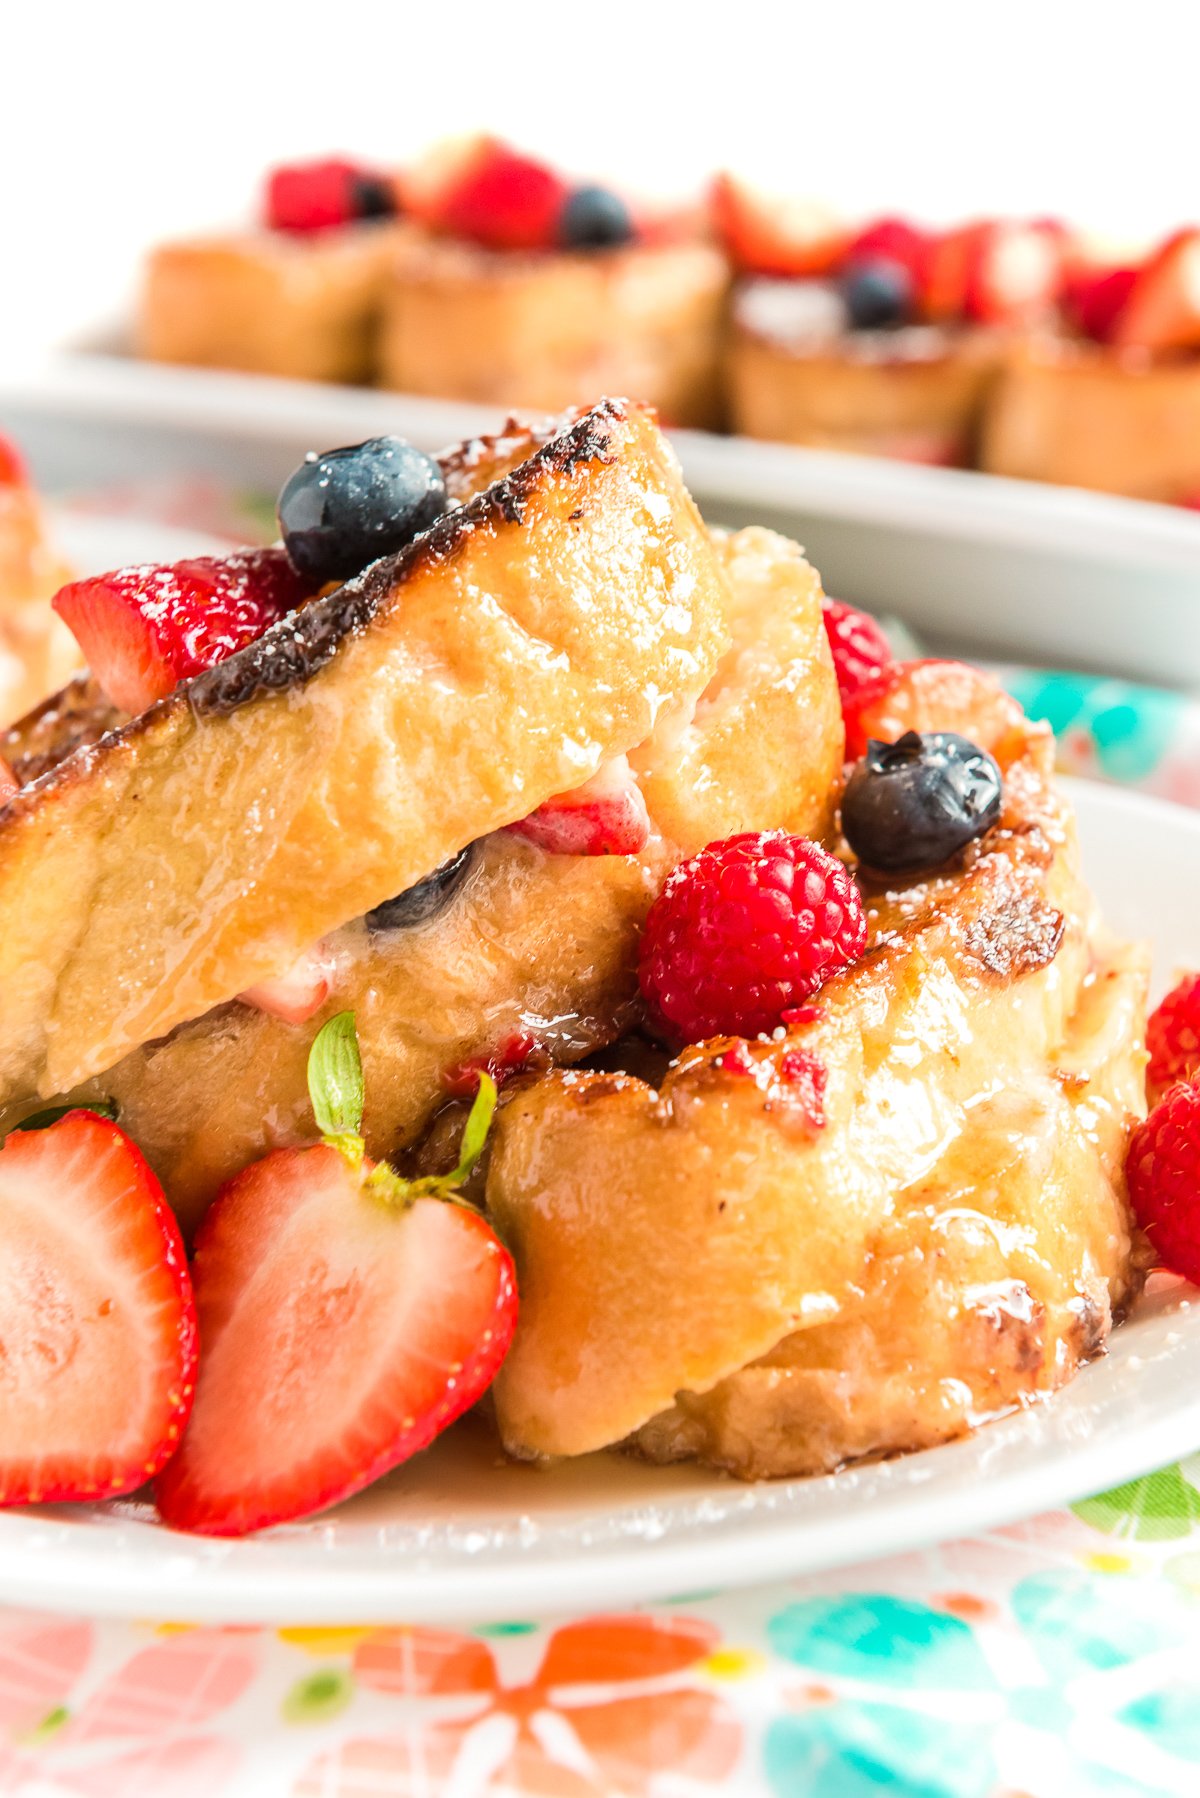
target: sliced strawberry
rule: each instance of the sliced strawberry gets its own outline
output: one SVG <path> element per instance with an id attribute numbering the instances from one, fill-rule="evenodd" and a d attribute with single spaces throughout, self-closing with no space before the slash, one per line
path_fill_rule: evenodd
<path id="1" fill-rule="evenodd" d="M 195 1315 L 183 1243 L 160 1186 L 138 1150 L 115 1124 L 87 1110 L 75 1110 L 47 1128 L 14 1131 L 0 1150 L 0 1419 L 0 1505 L 86 1500 L 129 1492 L 156 1474 L 176 1449 L 192 1404 L 197 1352 Z"/>
<path id="2" fill-rule="evenodd" d="M 1160 351 L 1200 347 L 1200 229 L 1191 228 L 1177 232 L 1148 260 L 1136 278 L 1113 327 L 1111 341 L 1120 347 Z"/>
<path id="3" fill-rule="evenodd" d="M 844 704 L 847 758 L 853 761 L 865 753 L 869 738 L 892 744 L 908 731 L 955 731 L 992 753 L 1003 766 L 1022 745 L 1027 727 L 1022 709 L 989 673 L 965 663 L 935 658 L 894 663 L 861 689 L 852 704 Z"/>
<path id="4" fill-rule="evenodd" d="M 1062 293 L 1066 248 L 1060 228 L 1051 222 L 981 221 L 950 231 L 929 240 L 919 285 L 922 313 L 933 322 L 969 321 L 986 324 L 1007 324 L 1025 322 L 1046 311 Z"/>
<path id="5" fill-rule="evenodd" d="M 815 277 L 829 274 L 839 266 L 847 251 L 850 235 L 834 215 L 816 202 L 769 197 L 728 173 L 717 175 L 710 190 L 710 204 L 715 228 L 731 260 L 741 273 L 790 277 Z"/>
<path id="6" fill-rule="evenodd" d="M 329 995 L 332 971 L 331 958 L 321 943 L 317 944 L 298 957 L 283 973 L 266 979 L 243 991 L 239 997 L 243 1002 L 291 1024 L 303 1024 L 319 1010 Z"/>
<path id="7" fill-rule="evenodd" d="M 0 486 L 19 486 L 27 484 L 27 475 L 23 458 L 15 445 L 9 439 L 0 434 Z"/>
<path id="8" fill-rule="evenodd" d="M 1064 304 L 1069 319 L 1081 334 L 1101 344 L 1112 342 L 1121 316 L 1125 310 L 1140 273 L 1135 267 L 1123 266 L 1103 269 L 1081 269 L 1072 273 L 1066 285 Z"/>
<path id="9" fill-rule="evenodd" d="M 396 210 L 395 183 L 388 174 L 342 158 L 330 158 L 279 167 L 268 174 L 263 201 L 264 222 L 272 229 L 301 233 L 319 231 Z"/>
<path id="10" fill-rule="evenodd" d="M 114 704 L 134 715 L 173 691 L 178 683 L 219 662 L 257 638 L 275 621 L 311 595 L 312 586 L 296 573 L 281 547 L 239 552 L 224 558 L 199 557 L 173 564 L 133 566 L 62 587 L 52 603 L 75 636 L 94 676 Z"/>
<path id="11" fill-rule="evenodd" d="M 639 854 L 648 842 L 651 828 L 645 801 L 624 755 L 607 762 L 592 779 L 577 789 L 552 797 L 525 819 L 510 827 L 548 853 L 579 856 Z"/>
<path id="12" fill-rule="evenodd" d="M 451 1095 L 460 1098 L 471 1097 L 479 1091 L 481 1073 L 489 1075 L 498 1089 L 503 1087 L 510 1079 L 536 1059 L 544 1066 L 548 1064 L 548 1058 L 533 1035 L 523 1030 L 509 1034 L 493 1047 L 481 1051 L 446 1070 L 442 1077 L 443 1088 Z"/>
<path id="13" fill-rule="evenodd" d="M 364 1183 L 372 1164 L 355 1169 L 332 1147 L 276 1151 L 234 1178 L 213 1203 L 197 1237 L 194 1278 L 204 1352 L 194 1412 L 180 1452 L 157 1481 L 156 1497 L 163 1519 L 172 1526 L 211 1535 L 233 1535 L 309 1515 L 353 1494 L 427 1445 L 486 1390 L 506 1352 L 515 1326 L 517 1304 L 512 1259 L 478 1214 L 436 1198 L 418 1198 L 402 1209 Z"/>
<path id="14" fill-rule="evenodd" d="M 510 251 L 548 249 L 557 242 L 559 220 L 570 189 L 565 181 L 543 163 L 520 154 L 496 138 L 481 136 L 444 145 L 405 178 L 404 192 L 407 209 L 434 230 L 491 248 Z"/>

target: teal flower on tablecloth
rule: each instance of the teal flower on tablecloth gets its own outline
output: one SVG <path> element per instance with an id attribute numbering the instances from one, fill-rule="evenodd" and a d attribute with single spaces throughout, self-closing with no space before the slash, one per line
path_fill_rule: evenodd
<path id="1" fill-rule="evenodd" d="M 951 1722 L 892 1706 L 846 1701 L 773 1721 L 766 1732 L 764 1762 L 773 1790 L 783 1798 L 907 1798 L 983 1798 L 994 1789 L 996 1771 L 990 1727 Z"/>
<path id="2" fill-rule="evenodd" d="M 1076 1503 L 1071 1508 L 1082 1521 L 1107 1534 L 1152 1542 L 1180 1539 L 1200 1528 L 1200 1492 L 1186 1475 L 1184 1467 L 1172 1466 L 1155 1473 L 1120 1485 L 1094 1497 Z"/>
<path id="3" fill-rule="evenodd" d="M 1118 1714 L 1119 1720 L 1145 1734 L 1156 1746 L 1185 1761 L 1200 1762 L 1200 1686 L 1173 1685 L 1147 1694 L 1126 1706 Z"/>
<path id="4" fill-rule="evenodd" d="M 1075 1568 L 1050 1570 L 1029 1576 L 1017 1584 L 1010 1597 L 1013 1614 L 1047 1674 L 1057 1687 L 1080 1676 L 1125 1667 L 1143 1656 L 1175 1645 L 1177 1634 L 1174 1609 L 1155 1591 L 1143 1595 L 1135 1585 L 1126 1587 L 1118 1606 L 1107 1583 Z"/>
<path id="5" fill-rule="evenodd" d="M 835 1600 L 815 1599 L 793 1605 L 771 1619 L 768 1628 L 769 1645 L 782 1657 L 827 1675 L 849 1677 L 912 1690 L 987 1689 L 994 1683 L 970 1627 L 964 1621 L 911 1600 L 883 1595 L 848 1595 Z"/>
<path id="6" fill-rule="evenodd" d="M 1030 716 L 1048 722 L 1058 738 L 1063 762 L 1072 772 L 1087 772 L 1086 757 L 1080 755 L 1076 740 L 1082 738 L 1100 771 L 1113 780 L 1137 784 L 1153 774 L 1176 740 L 1189 702 L 1184 696 L 1170 691 L 1092 675 L 1032 670 L 1005 670 L 1005 684 Z"/>

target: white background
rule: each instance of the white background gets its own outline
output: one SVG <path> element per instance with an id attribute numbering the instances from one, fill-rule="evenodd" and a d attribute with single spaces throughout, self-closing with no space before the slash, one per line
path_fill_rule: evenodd
<path id="1" fill-rule="evenodd" d="M 1193 0 L 1006 0 L 828 0 L 828 5 L 656 4 L 651 0 L 489 1 L 323 0 L 323 4 L 166 0 L 9 0 L 0 6 L 1 354 L 28 355 L 32 346 L 111 314 L 135 281 L 139 251 L 155 237 L 249 215 L 262 169 L 274 160 L 338 149 L 395 163 L 443 133 L 491 126 L 585 174 L 608 175 L 650 190 L 687 190 L 712 166 L 730 164 L 785 189 L 825 196 L 856 213 L 889 207 L 938 220 L 983 210 L 1068 215 L 1118 239 L 1140 238 L 1200 212 L 1200 6 Z"/>

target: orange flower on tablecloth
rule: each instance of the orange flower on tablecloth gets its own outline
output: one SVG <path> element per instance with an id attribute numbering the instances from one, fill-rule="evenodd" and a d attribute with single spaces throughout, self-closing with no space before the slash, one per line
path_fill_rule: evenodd
<path id="1" fill-rule="evenodd" d="M 433 1798 L 454 1779 L 454 1789 L 495 1798 L 601 1798 L 608 1793 L 643 1798 L 660 1772 L 715 1785 L 731 1773 L 741 1749 L 742 1726 L 718 1694 L 680 1680 L 713 1652 L 718 1634 L 709 1623 L 687 1618 L 659 1619 L 637 1615 L 595 1618 L 563 1626 L 552 1633 L 536 1671 L 527 1683 L 505 1684 L 490 1648 L 480 1639 L 420 1627 L 379 1632 L 358 1647 L 352 1669 L 359 1686 L 410 1702 L 410 1725 L 391 1736 L 351 1740 L 317 1759 L 293 1789 L 297 1798 Z"/>

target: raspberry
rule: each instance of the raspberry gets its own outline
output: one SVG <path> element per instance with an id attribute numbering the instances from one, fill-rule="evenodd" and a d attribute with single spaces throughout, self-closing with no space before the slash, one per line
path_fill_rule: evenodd
<path id="1" fill-rule="evenodd" d="M 390 177 L 339 157 L 275 168 L 268 176 L 264 198 L 265 221 L 273 229 L 305 234 L 344 225 L 361 218 L 380 215 L 396 210 Z"/>
<path id="2" fill-rule="evenodd" d="M 825 850 L 803 838 L 777 831 L 740 834 L 712 844 L 674 870 L 649 913 L 641 945 L 640 982 L 646 1001 L 667 1033 L 691 1041 L 719 1035 L 751 1036 L 775 1029 L 785 1009 L 799 1005 L 835 973 L 859 957 L 867 941 L 866 917 L 858 889 L 845 867 Z"/>
<path id="3" fill-rule="evenodd" d="M 1150 1058 L 1147 1075 L 1152 1097 L 1158 1098 L 1173 1083 L 1200 1075 L 1200 973 L 1184 977 L 1167 995 L 1148 1020 L 1146 1042 Z"/>
<path id="4" fill-rule="evenodd" d="M 823 620 L 828 638 L 843 709 L 850 710 L 866 691 L 875 691 L 892 663 L 892 654 L 886 637 L 877 623 L 866 614 L 840 601 L 825 597 L 822 602 Z"/>
<path id="5" fill-rule="evenodd" d="M 1200 1086 L 1183 1081 L 1173 1086 L 1131 1137 L 1126 1162 L 1127 1183 L 1135 1215 L 1166 1267 L 1200 1284 Z"/>

